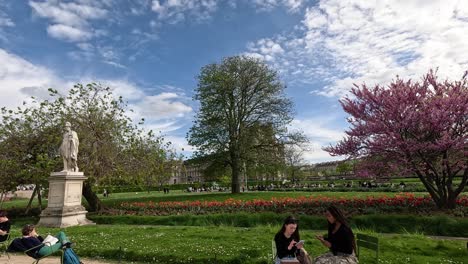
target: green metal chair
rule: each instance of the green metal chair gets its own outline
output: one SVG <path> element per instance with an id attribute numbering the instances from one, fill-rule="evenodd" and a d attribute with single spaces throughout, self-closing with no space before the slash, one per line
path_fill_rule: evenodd
<path id="1" fill-rule="evenodd" d="M 376 255 L 376 263 L 378 263 L 379 247 L 379 242 L 377 237 L 372 236 L 359 233 L 357 235 L 357 251 L 356 253 L 359 260 L 360 255 L 360 251 L 361 247 L 369 249 L 375 251 Z"/>
<path id="2" fill-rule="evenodd" d="M 277 251 L 276 244 L 275 240 L 272 240 L 272 261 L 274 264 L 276 263 Z"/>
<path id="3" fill-rule="evenodd" d="M 38 256 L 35 254 L 35 250 L 36 250 L 42 246 L 43 246 L 43 244 L 39 244 L 41 245 L 38 245 L 25 251 L 23 252 L 34 259 L 35 260 L 31 263 L 34 264 L 38 264 L 40 261 L 41 260 L 54 255 L 58 252 L 60 255 L 60 264 L 64 264 L 63 263 L 64 250 L 62 249 L 59 250 L 50 254 L 42 256 Z"/>
<path id="4" fill-rule="evenodd" d="M 6 254 L 9 260 L 10 258 L 10 256 L 8 251 L 7 251 L 9 243 L 10 243 L 10 233 L 7 234 L 7 239 L 4 241 L 0 242 L 0 248 L 3 248 L 3 250 Z M 0 255 L 1 257 L 1 253 Z"/>

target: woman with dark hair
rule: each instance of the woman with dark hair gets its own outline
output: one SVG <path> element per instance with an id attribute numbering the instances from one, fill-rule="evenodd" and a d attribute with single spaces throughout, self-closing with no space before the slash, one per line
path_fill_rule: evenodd
<path id="1" fill-rule="evenodd" d="M 318 257 L 314 261 L 315 264 L 324 264 L 333 263 L 337 264 L 352 263 L 359 263 L 355 255 L 354 256 L 355 244 L 354 235 L 346 219 L 341 211 L 334 206 L 327 207 L 326 216 L 328 223 L 328 235 L 325 239 L 323 236 L 316 236 L 317 239 L 325 246 L 331 250 L 327 253 Z"/>
<path id="2" fill-rule="evenodd" d="M 0 242 L 6 241 L 8 237 L 8 235 L 10 231 L 11 224 L 7 216 L 7 215 L 6 211 L 1 210 L 0 213 Z"/>
<path id="3" fill-rule="evenodd" d="M 281 229 L 277 233 L 274 238 L 277 253 L 276 260 L 276 264 L 281 263 L 281 259 L 288 258 L 294 258 L 296 257 L 301 264 L 311 264 L 308 254 L 303 247 L 303 241 L 299 244 L 300 238 L 299 231 L 298 220 L 292 216 L 288 216 L 284 221 Z"/>

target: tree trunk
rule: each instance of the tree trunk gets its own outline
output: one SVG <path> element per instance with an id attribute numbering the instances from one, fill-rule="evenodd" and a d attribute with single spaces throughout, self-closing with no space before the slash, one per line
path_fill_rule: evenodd
<path id="1" fill-rule="evenodd" d="M 36 185 L 31 196 L 25 211 L 26 216 L 28 214 L 30 209 L 31 209 L 32 202 L 35 196 L 37 189 L 37 185 Z"/>
<path id="2" fill-rule="evenodd" d="M 432 197 L 436 205 L 439 209 L 455 209 L 456 205 L 456 197 L 446 197 L 438 198 Z"/>
<path id="3" fill-rule="evenodd" d="M 437 191 L 433 191 L 426 186 L 426 188 L 434 202 L 438 208 L 443 210 L 446 209 L 454 209 L 456 206 L 456 202 L 458 195 L 452 191 L 448 190 L 444 190 L 449 194 L 447 195 L 442 195 L 438 194 L 443 190 L 437 189 L 435 190 Z"/>
<path id="4" fill-rule="evenodd" d="M 38 199 L 38 203 L 40 211 L 42 211 L 42 199 L 41 190 L 41 186 L 38 184 L 37 183 L 38 188 L 37 193 Z"/>
<path id="5" fill-rule="evenodd" d="M 101 202 L 99 198 L 97 196 L 92 190 L 91 185 L 85 181 L 83 184 L 83 189 L 82 193 L 86 200 L 87 200 L 89 207 L 89 211 L 92 212 L 96 212 L 101 210 L 105 208 L 104 207 Z"/>
<path id="6" fill-rule="evenodd" d="M 231 193 L 240 193 L 240 184 L 239 180 L 240 170 L 240 160 L 237 154 L 231 152 L 231 160 L 232 178 L 231 189 Z"/>

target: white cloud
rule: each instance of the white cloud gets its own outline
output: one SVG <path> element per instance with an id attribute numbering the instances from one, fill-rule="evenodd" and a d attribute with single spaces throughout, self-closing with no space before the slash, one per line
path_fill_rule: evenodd
<path id="1" fill-rule="evenodd" d="M 439 75 L 443 78 L 459 79 L 468 67 L 468 35 L 463 32 L 468 32 L 468 4 L 464 1 L 449 0 L 427 1 L 364 1 L 360 0 L 348 1 L 330 0 L 319 2 L 316 6 L 307 8 L 301 25 L 297 26 L 295 32 L 271 37 L 270 40 L 281 46 L 284 52 L 276 53 L 262 49 L 264 45 L 261 40 L 247 46 L 248 52 L 264 58 L 275 66 L 289 82 L 311 83 L 315 80 L 322 79 L 326 84 L 324 88 L 313 92 L 327 96 L 342 96 L 351 88 L 353 83 L 365 83 L 369 85 L 389 83 L 397 75 L 406 78 L 419 78 L 431 68 L 439 68 Z"/>
<path id="2" fill-rule="evenodd" d="M 2 14 L 0 14 L 0 27 L 5 26 L 11 27 L 15 25 L 11 19 L 7 17 L 2 16 Z"/>
<path id="3" fill-rule="evenodd" d="M 174 149 L 175 149 L 178 151 L 182 151 L 183 154 L 189 157 L 196 151 L 196 148 L 194 147 L 189 145 L 185 137 L 179 136 L 174 136 L 170 135 L 168 136 L 164 136 L 165 141 L 167 142 L 171 142 Z"/>
<path id="4" fill-rule="evenodd" d="M 335 160 L 342 160 L 346 158 L 338 156 L 336 157 L 330 156 L 330 154 L 329 153 L 321 149 L 322 146 L 318 143 L 311 142 L 311 146 L 312 146 L 309 150 L 304 152 L 303 155 L 304 160 L 308 163 L 311 164 Z"/>
<path id="5" fill-rule="evenodd" d="M 260 11 L 270 11 L 275 8 L 280 7 L 285 7 L 291 12 L 295 12 L 299 11 L 302 6 L 308 1 L 306 0 L 252 0 L 254 1 L 248 0 L 249 3 L 253 5 Z"/>
<path id="6" fill-rule="evenodd" d="M 340 129 L 331 129 L 327 127 L 331 124 L 333 120 L 329 120 L 328 118 L 324 118 L 320 119 L 314 118 L 316 119 L 296 119 L 291 123 L 291 127 L 298 130 L 303 131 L 306 136 L 313 141 L 326 142 L 326 143 L 340 141 L 344 136 L 344 132 Z"/>
<path id="7" fill-rule="evenodd" d="M 1 31 L 2 29 L 2 27 L 11 27 L 15 26 L 15 24 L 9 16 L 8 13 L 9 13 L 10 5 L 11 3 L 6 2 L 8 1 L 0 0 L 0 39 L 4 39 L 4 37 Z"/>
<path id="8" fill-rule="evenodd" d="M 160 131 L 164 134 L 176 131 L 186 125 L 187 115 L 194 110 L 184 102 L 188 100 L 185 96 L 172 92 L 163 92 L 157 95 L 148 96 L 142 88 L 129 81 L 120 79 L 102 79 L 89 76 L 65 80 L 57 76 L 54 72 L 47 68 L 33 63 L 7 51 L 0 49 L 0 93 L 0 107 L 13 108 L 22 104 L 23 101 L 28 101 L 31 96 L 42 99 L 49 98 L 48 88 L 52 87 L 59 90 L 60 93 L 65 94 L 70 87 L 77 83 L 87 84 L 93 82 L 98 83 L 105 87 L 110 87 L 114 96 L 120 96 L 129 103 L 129 108 L 135 110 L 126 114 L 136 122 L 145 117 L 145 129 L 152 129 L 157 132 Z M 190 150 L 184 138 L 174 137 L 170 140 L 174 142 L 174 147 L 183 146 L 186 150 Z M 178 88 L 168 85 L 162 85 L 161 87 L 168 90 L 178 90 Z"/>
<path id="9" fill-rule="evenodd" d="M 320 28 L 326 25 L 327 21 L 327 19 L 318 9 L 314 8 L 311 9 L 307 8 L 304 21 L 303 22 L 308 29 L 313 29 Z"/>
<path id="10" fill-rule="evenodd" d="M 58 85 L 62 83 L 55 75 L 52 71 L 44 67 L 35 65 L 24 59 L 8 52 L 0 48 L 0 75 L 0 102 L 0 106 L 10 108 L 20 105 L 24 100 L 28 100 L 30 96 L 35 96 L 41 98 L 46 98 L 48 94 L 47 89 L 53 85 Z"/>
<path id="11" fill-rule="evenodd" d="M 48 34 L 52 37 L 63 40 L 72 42 L 85 41 L 91 38 L 92 37 L 92 33 L 80 29 L 65 25 L 61 24 L 56 24 L 48 27 L 47 30 Z"/>
<path id="12" fill-rule="evenodd" d="M 153 12 L 157 13 L 159 20 L 171 24 L 176 24 L 184 21 L 187 19 L 193 19 L 197 22 L 202 22 L 210 19 L 212 14 L 217 10 L 217 0 L 166 0 L 168 1 L 153 0 L 152 3 L 151 8 Z"/>
<path id="13" fill-rule="evenodd" d="M 337 160 L 345 158 L 343 157 L 333 157 L 328 154 L 328 152 L 323 151 L 322 148 L 343 139 L 344 133 L 342 129 L 334 129 L 330 128 L 331 124 L 335 121 L 330 117 L 323 117 L 325 118 L 301 119 L 295 119 L 291 124 L 292 130 L 302 131 L 307 137 L 310 141 L 307 147 L 307 151 L 304 152 L 304 159 L 309 163 L 314 163 L 332 160 Z"/>
<path id="14" fill-rule="evenodd" d="M 92 20 L 103 19 L 107 17 L 108 11 L 100 7 L 99 3 L 92 4 L 92 2 L 81 1 L 81 3 L 70 2 L 66 3 L 58 3 L 54 0 L 48 0 L 43 2 L 29 1 L 29 4 L 34 11 L 36 15 L 49 19 L 53 22 L 48 26 L 47 31 L 50 36 L 62 40 L 75 42 L 87 40 L 100 33 L 98 31 L 93 29 L 89 21 Z"/>
<path id="15" fill-rule="evenodd" d="M 147 96 L 143 99 L 141 103 L 137 106 L 137 110 L 144 116 L 148 116 L 155 120 L 171 118 L 179 118 L 183 117 L 187 114 L 193 112 L 193 109 L 189 106 L 179 101 L 181 98 L 177 93 L 171 93 L 164 92 L 158 95 Z"/>

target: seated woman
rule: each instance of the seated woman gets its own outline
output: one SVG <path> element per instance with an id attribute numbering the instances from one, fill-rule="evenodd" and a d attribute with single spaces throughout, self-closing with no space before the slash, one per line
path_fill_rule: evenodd
<path id="1" fill-rule="evenodd" d="M 36 248 L 27 254 L 35 258 L 39 258 L 48 255 L 52 254 L 57 251 L 64 247 L 71 247 L 71 242 L 66 236 L 64 232 L 60 231 L 57 235 L 58 242 L 52 245 L 48 245 L 47 243 L 43 244 L 43 238 L 37 234 L 34 224 L 27 224 L 22 229 L 22 234 L 23 236 L 20 241 L 23 247 L 27 250 L 34 248 Z"/>
<path id="2" fill-rule="evenodd" d="M 341 211 L 334 206 L 330 206 L 326 212 L 326 216 L 328 223 L 328 234 L 327 239 L 320 235 L 315 237 L 325 246 L 331 251 L 314 259 L 314 263 L 318 264 L 337 263 L 335 264 L 348 263 L 359 263 L 354 253 L 356 247 L 355 242 L 354 235 L 346 219 Z"/>
<path id="3" fill-rule="evenodd" d="M 6 241 L 8 237 L 8 234 L 10 230 L 11 224 L 7 216 L 7 215 L 6 211 L 2 211 L 4 210 L 0 211 L 0 242 Z"/>
<path id="4" fill-rule="evenodd" d="M 294 258 L 295 256 L 301 264 L 311 264 L 310 259 L 308 254 L 303 247 L 303 244 L 297 244 L 300 240 L 299 229 L 298 224 L 298 220 L 292 216 L 288 216 L 284 221 L 281 229 L 277 233 L 274 238 L 276 245 L 277 253 L 276 260 L 276 264 L 279 264 L 281 259 L 290 257 Z"/>

